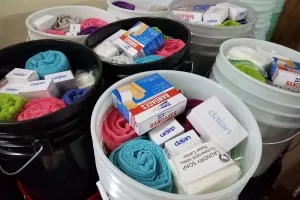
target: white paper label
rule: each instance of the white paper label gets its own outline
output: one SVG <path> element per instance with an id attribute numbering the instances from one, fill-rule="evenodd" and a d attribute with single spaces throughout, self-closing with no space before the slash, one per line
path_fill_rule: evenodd
<path id="1" fill-rule="evenodd" d="M 213 142 L 208 142 L 206 143 L 200 144 L 188 151 L 175 157 L 171 157 L 172 162 L 176 168 L 179 178 L 181 184 L 188 184 L 192 182 L 202 178 L 223 168 L 234 163 L 233 161 L 223 149 Z"/>

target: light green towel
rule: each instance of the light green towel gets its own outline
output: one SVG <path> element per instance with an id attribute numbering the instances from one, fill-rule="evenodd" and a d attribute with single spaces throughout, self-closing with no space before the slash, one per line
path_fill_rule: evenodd
<path id="1" fill-rule="evenodd" d="M 233 20 L 226 20 L 226 21 L 219 25 L 217 26 L 228 26 L 226 27 L 231 26 L 240 26 L 241 24 Z"/>
<path id="2" fill-rule="evenodd" d="M 27 101 L 19 96 L 11 94 L 0 94 L 0 121 L 11 121 L 15 120 L 15 119 L 25 104 L 26 102 Z"/>

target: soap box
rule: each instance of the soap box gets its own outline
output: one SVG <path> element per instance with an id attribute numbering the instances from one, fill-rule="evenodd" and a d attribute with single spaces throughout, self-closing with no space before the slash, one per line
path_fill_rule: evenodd
<path id="1" fill-rule="evenodd" d="M 284 86 L 295 90 L 300 90 L 300 63 L 295 62 L 274 57 L 271 66 L 269 73 L 269 74 L 274 85 L 280 86 Z"/>
<path id="2" fill-rule="evenodd" d="M 149 132 L 149 134 L 148 134 L 151 141 L 152 141 L 158 145 L 162 145 L 167 141 L 183 133 L 184 132 L 184 128 L 179 124 L 177 120 L 173 118 L 162 124 Z"/>
<path id="3" fill-rule="evenodd" d="M 200 12 L 196 10 L 194 11 L 177 10 L 176 10 L 171 11 L 176 15 L 177 18 L 193 23 L 201 23 L 203 19 L 203 12 Z"/>
<path id="4" fill-rule="evenodd" d="M 175 88 L 162 77 L 156 73 L 146 77 L 118 88 L 112 91 L 113 104 L 117 109 L 124 117 L 127 121 L 134 129 L 138 135 L 142 135 L 152 129 L 156 127 L 170 119 L 182 113 L 185 109 L 187 101 L 187 98 L 185 97 Z"/>
<path id="5" fill-rule="evenodd" d="M 39 81 L 35 81 L 27 83 L 22 90 L 20 94 L 23 97 L 30 100 L 32 99 L 50 97 L 59 97 L 60 95 L 60 94 L 53 80 L 41 80 Z"/>
<path id="6" fill-rule="evenodd" d="M 163 35 L 159 32 L 150 27 L 142 22 L 139 22 L 136 24 L 128 31 L 119 38 L 114 41 L 115 45 L 128 56 L 131 57 L 135 60 L 136 60 L 143 57 L 148 55 L 152 55 L 163 46 L 164 42 Z"/>
<path id="7" fill-rule="evenodd" d="M 68 90 L 76 88 L 75 80 L 73 75 L 71 71 L 72 70 L 68 70 L 68 71 L 61 72 L 47 75 L 45 75 L 45 80 L 53 80 L 58 89 L 62 92 L 64 92 Z"/>
<path id="8" fill-rule="evenodd" d="M 223 23 L 227 17 L 228 15 L 228 8 L 219 7 L 215 6 L 211 6 L 206 12 L 203 16 L 203 21 L 209 24 L 214 25 L 219 25 Z"/>
<path id="9" fill-rule="evenodd" d="M 5 84 L 2 88 L 1 86 L 0 93 L 13 94 L 17 94 L 17 95 L 21 93 L 23 86 L 23 84 L 16 84 L 9 83 Z"/>
<path id="10" fill-rule="evenodd" d="M 28 70 L 19 68 L 14 68 L 13 70 L 9 72 L 6 76 L 6 78 L 9 83 L 20 84 L 29 83 L 27 82 L 39 80 L 39 77 L 36 71 L 32 70 Z"/>
<path id="11" fill-rule="evenodd" d="M 211 97 L 211 98 L 205 101 L 193 109 L 191 111 L 187 117 L 188 120 L 193 126 L 200 134 L 202 139 L 205 141 L 215 141 L 227 152 L 233 148 L 246 138 L 249 134 L 243 127 L 232 115 L 219 100 L 215 97 Z"/>
<path id="12" fill-rule="evenodd" d="M 237 21 L 245 19 L 247 14 L 247 8 L 241 7 L 240 6 L 228 3 L 220 3 L 215 6 L 229 9 L 228 18 L 232 20 Z"/>

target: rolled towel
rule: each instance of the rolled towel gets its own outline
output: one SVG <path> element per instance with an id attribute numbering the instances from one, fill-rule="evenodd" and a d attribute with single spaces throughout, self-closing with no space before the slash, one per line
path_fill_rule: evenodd
<path id="1" fill-rule="evenodd" d="M 157 55 L 148 55 L 150 56 L 146 56 L 138 59 L 134 61 L 134 64 L 140 64 L 152 62 L 162 59 L 164 57 Z"/>
<path id="2" fill-rule="evenodd" d="M 131 126 L 127 123 L 125 118 L 114 108 L 112 108 L 106 115 L 103 121 L 101 126 L 102 134 L 103 141 L 105 145 L 108 152 L 111 152 L 119 146 L 127 141 L 137 137 L 138 136 L 137 134 Z"/>
<path id="3" fill-rule="evenodd" d="M 26 69 L 37 71 L 38 74 L 41 79 L 44 79 L 44 76 L 50 74 L 61 72 L 65 71 L 70 70 L 69 60 L 68 59 L 62 52 L 49 50 L 49 51 L 42 52 L 35 55 L 26 61 L 25 68 Z"/>
<path id="4" fill-rule="evenodd" d="M 135 5 L 129 3 L 124 1 L 116 1 L 112 3 L 114 5 L 121 8 L 131 10 L 135 10 Z"/>
<path id="5" fill-rule="evenodd" d="M 58 30 L 46 30 L 43 32 L 50 34 L 57 35 L 61 35 L 65 36 L 67 34 L 65 32 Z"/>
<path id="6" fill-rule="evenodd" d="M 71 104 L 79 99 L 83 96 L 88 92 L 88 89 L 72 89 L 67 91 L 66 91 L 63 96 L 62 98 L 63 102 L 67 105 Z"/>
<path id="7" fill-rule="evenodd" d="M 80 19 L 76 16 L 72 15 L 62 15 L 58 17 L 56 22 L 53 27 L 55 30 L 59 30 L 64 32 L 68 32 L 70 28 L 70 25 L 73 24 L 78 24 L 80 23 Z"/>
<path id="8" fill-rule="evenodd" d="M 158 55 L 163 57 L 167 57 L 177 52 L 185 46 L 185 44 L 182 40 L 178 39 L 168 39 L 166 40 L 165 41 L 165 42 L 163 46 L 160 50 L 156 52 L 156 55 Z"/>
<path id="9" fill-rule="evenodd" d="M 86 29 L 81 30 L 79 34 L 77 35 L 89 35 L 98 30 L 100 27 L 94 26 L 89 26 L 91 27 L 87 27 Z"/>
<path id="10" fill-rule="evenodd" d="M 24 106 L 22 111 L 19 114 L 17 118 L 17 121 L 22 121 L 31 119 L 46 115 L 50 113 L 54 112 L 63 108 L 67 106 L 65 104 L 62 100 L 51 97 L 49 98 L 43 98 L 35 99 L 30 101 Z"/>
<path id="11" fill-rule="evenodd" d="M 129 141 L 123 144 L 116 149 L 110 154 L 109 158 L 111 162 L 123 172 L 133 179 L 147 186 L 163 191 L 168 192 L 172 192 L 173 188 L 173 184 L 172 175 L 168 166 L 165 155 L 162 148 L 151 141 L 147 140 L 143 137 L 140 137 Z"/>
<path id="12" fill-rule="evenodd" d="M 90 18 L 83 20 L 81 23 L 81 30 L 87 29 L 87 28 L 92 26 L 93 27 L 98 27 L 100 28 L 108 24 L 107 23 L 107 22 L 104 21 L 100 19 L 96 18 Z"/>
<path id="13" fill-rule="evenodd" d="M 26 102 L 27 101 L 19 96 L 11 94 L 0 94 L 0 121 L 11 121 L 15 120 L 18 114 L 22 109 Z"/>

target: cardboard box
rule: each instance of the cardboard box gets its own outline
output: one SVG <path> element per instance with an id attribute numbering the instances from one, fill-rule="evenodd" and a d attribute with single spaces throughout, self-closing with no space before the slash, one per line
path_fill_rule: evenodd
<path id="1" fill-rule="evenodd" d="M 152 55 L 163 46 L 164 42 L 163 35 L 159 32 L 155 30 L 147 25 L 141 22 L 139 22 L 136 24 L 128 31 L 119 38 L 114 41 L 115 45 L 119 48 L 121 52 L 124 52 L 127 56 L 131 57 L 135 60 L 136 60 L 143 57 L 148 55 Z"/>
<path id="2" fill-rule="evenodd" d="M 170 119 L 182 113 L 185 109 L 187 101 L 187 98 L 185 97 L 175 88 L 162 77 L 156 73 L 151 75 L 118 88 L 112 92 L 113 104 L 124 117 L 127 121 L 134 129 L 138 135 L 142 135 L 152 129 L 156 127 Z"/>
<path id="3" fill-rule="evenodd" d="M 67 71 L 62 72 L 46 75 L 45 76 L 45 80 L 53 80 L 55 84 L 60 91 L 60 92 L 64 92 L 71 89 L 75 89 L 76 87 L 75 80 L 71 70 L 69 70 Z"/>
<path id="4" fill-rule="evenodd" d="M 33 99 L 49 97 L 55 97 L 59 98 L 60 96 L 60 94 L 53 80 L 41 80 L 39 81 L 35 81 L 27 83 L 22 90 L 20 94 L 20 96 L 21 96 L 29 100 Z"/>
<path id="5" fill-rule="evenodd" d="M 13 70 L 9 72 L 6 76 L 6 78 L 9 83 L 18 84 L 22 84 L 27 83 L 31 81 L 34 81 L 39 80 L 39 77 L 36 71 L 32 70 L 23 69 L 19 68 L 14 68 Z"/>
<path id="6" fill-rule="evenodd" d="M 215 6 L 211 6 L 206 12 L 203 16 L 203 21 L 206 23 L 213 25 L 219 25 L 223 23 L 228 16 L 228 8 L 224 8 Z"/>
<path id="7" fill-rule="evenodd" d="M 239 21 L 245 19 L 247 15 L 247 8 L 241 7 L 240 6 L 228 3 L 220 3 L 215 6 L 229 9 L 228 17 L 227 18 L 235 21 Z"/>
<path id="8" fill-rule="evenodd" d="M 177 18 L 193 23 L 201 23 L 203 20 L 203 16 L 204 12 L 192 11 L 176 10 L 171 11 L 176 15 Z"/>
<path id="9" fill-rule="evenodd" d="M 0 93 L 12 94 L 16 94 L 19 95 L 21 92 L 24 86 L 23 84 L 16 84 L 9 83 L 5 84 L 2 88 L 1 86 Z"/>

